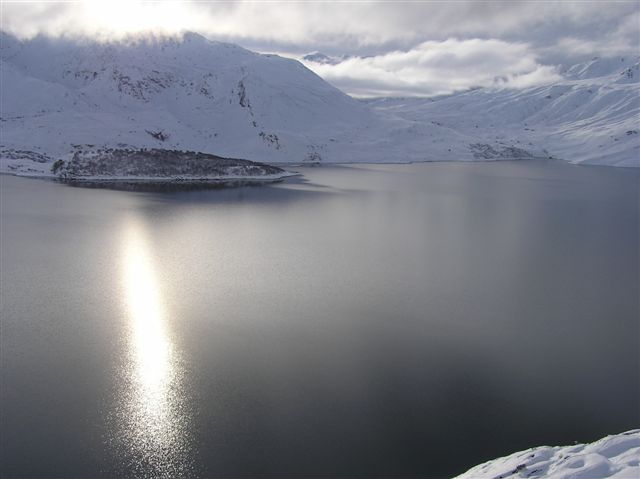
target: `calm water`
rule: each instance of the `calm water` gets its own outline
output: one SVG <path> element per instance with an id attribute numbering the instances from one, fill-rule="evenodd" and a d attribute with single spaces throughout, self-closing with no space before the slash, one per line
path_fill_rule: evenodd
<path id="1" fill-rule="evenodd" d="M 1 176 L 1 347 L 1 477 L 447 477 L 482 461 L 534 445 L 588 441 L 640 425 L 639 300 L 639 172 L 535 161 L 482 164 L 433 164 L 303 168 L 304 178 L 276 185 L 222 190 L 154 193 L 78 188 L 37 180 Z"/>

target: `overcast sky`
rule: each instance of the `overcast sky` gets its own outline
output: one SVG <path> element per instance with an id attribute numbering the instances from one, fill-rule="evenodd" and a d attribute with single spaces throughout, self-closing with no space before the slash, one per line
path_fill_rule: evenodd
<path id="1" fill-rule="evenodd" d="M 332 57 L 347 59 L 334 64 L 304 63 L 323 77 L 345 91 L 359 96 L 400 95 L 432 95 L 478 86 L 506 85 L 518 88 L 552 81 L 558 77 L 557 65 L 573 63 L 595 56 L 636 56 L 640 54 L 640 1 L 495 1 L 491 2 L 465 1 L 240 1 L 209 2 L 205 1 L 169 1 L 139 2 L 128 0 L 33 2 L 2 0 L 1 29 L 25 38 L 41 33 L 49 35 L 88 35 L 107 40 L 142 31 L 167 32 L 196 31 L 211 39 L 234 42 L 253 50 L 300 58 L 308 52 L 319 51 Z"/>

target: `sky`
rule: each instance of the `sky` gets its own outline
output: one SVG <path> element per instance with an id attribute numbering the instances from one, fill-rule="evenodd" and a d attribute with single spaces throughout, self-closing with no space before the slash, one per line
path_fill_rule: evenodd
<path id="1" fill-rule="evenodd" d="M 430 96 L 477 87 L 505 87 L 519 88 L 552 82 L 560 78 L 562 67 L 598 56 L 640 56 L 640 0 L 578 1 L 459 1 L 455 0 L 403 1 L 155 1 L 111 0 L 48 2 L 1 0 L 1 29 L 24 39 L 38 35 L 95 37 L 103 42 L 145 32 L 176 34 L 192 30 L 214 40 L 233 42 L 255 51 L 274 53 L 298 59 L 332 84 L 355 96 Z M 310 52 L 320 52 L 330 57 L 324 64 L 302 59 Z"/>

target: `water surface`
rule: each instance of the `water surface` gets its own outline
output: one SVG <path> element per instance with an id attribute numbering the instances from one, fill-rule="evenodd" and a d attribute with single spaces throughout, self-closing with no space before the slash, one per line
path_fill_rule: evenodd
<path id="1" fill-rule="evenodd" d="M 206 191 L 142 192 L 79 188 L 38 180 L 1 176 L 1 470 L 3 477 L 450 477 L 481 461 L 536 445 L 590 441 L 640 424 L 639 305 L 639 174 L 635 170 L 575 166 L 559 162 L 524 161 L 478 164 L 428 164 L 301 168 L 304 178 L 267 186 Z"/>

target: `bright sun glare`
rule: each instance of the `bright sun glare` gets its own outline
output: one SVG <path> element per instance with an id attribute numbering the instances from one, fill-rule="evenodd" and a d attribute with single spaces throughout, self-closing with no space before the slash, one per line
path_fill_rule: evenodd
<path id="1" fill-rule="evenodd" d="M 199 19 L 192 8 L 187 8 L 188 4 L 181 2 L 166 1 L 160 2 L 117 0 L 86 0 L 78 5 L 83 11 L 87 27 L 103 32 L 119 35 L 148 31 L 170 33 L 176 33 L 186 29 L 192 29 L 198 27 Z"/>
<path id="2" fill-rule="evenodd" d="M 135 349 L 136 367 L 139 384 L 148 396 L 148 399 L 156 401 L 163 396 L 169 379 L 171 375 L 171 346 L 167 332 L 158 289 L 151 261 L 140 236 L 134 233 L 129 239 L 125 260 L 126 269 L 125 278 L 127 301 L 133 336 L 133 344 Z"/>

